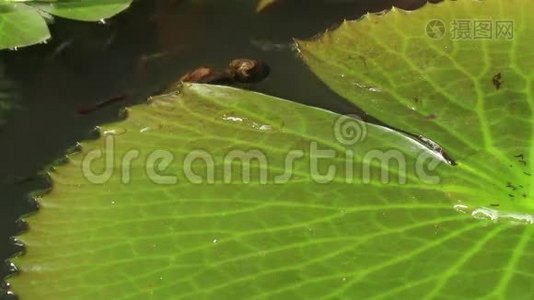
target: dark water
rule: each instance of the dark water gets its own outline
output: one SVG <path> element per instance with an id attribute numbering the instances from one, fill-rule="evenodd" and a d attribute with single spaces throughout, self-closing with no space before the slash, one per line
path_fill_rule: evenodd
<path id="1" fill-rule="evenodd" d="M 358 111 L 324 86 L 305 66 L 291 47 L 292 38 L 309 38 L 340 23 L 344 19 L 354 19 L 369 11 L 379 11 L 395 4 L 409 8 L 417 7 L 423 0 L 386 1 L 340 0 L 287 0 L 259 14 L 255 14 L 253 0 L 205 0 L 196 2 L 184 0 L 142 0 L 134 2 L 130 9 L 103 24 L 57 20 L 51 27 L 53 39 L 46 44 L 0 53 L 0 60 L 6 68 L 6 76 L 14 82 L 18 97 L 18 108 L 11 113 L 6 124 L 0 126 L 0 262 L 22 249 L 10 242 L 10 237 L 24 230 L 24 225 L 16 222 L 19 217 L 36 209 L 27 196 L 28 192 L 48 187 L 46 180 L 35 175 L 56 159 L 77 141 L 88 137 L 88 133 L 98 124 L 116 120 L 119 107 L 143 102 L 146 98 L 191 69 L 204 65 L 223 67 L 233 58 L 248 57 L 262 59 L 270 65 L 272 72 L 268 79 L 252 88 L 255 90 L 342 113 L 353 113 Z M 103 100 L 128 94 L 128 99 L 87 115 L 80 115 L 77 110 Z M 7 263 L 0 266 L 0 280 L 8 273 Z"/>

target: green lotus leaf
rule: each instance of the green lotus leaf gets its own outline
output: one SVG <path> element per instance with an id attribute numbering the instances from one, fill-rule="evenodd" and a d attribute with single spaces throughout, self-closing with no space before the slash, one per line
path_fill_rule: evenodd
<path id="1" fill-rule="evenodd" d="M 23 3 L 5 2 L 0 2 L 0 49 L 26 46 L 42 42 L 48 39 L 50 35 L 45 21 L 37 11 L 31 7 Z"/>
<path id="2" fill-rule="evenodd" d="M 50 34 L 45 20 L 43 16 L 48 14 L 71 19 L 83 21 L 99 21 L 111 17 L 125 9 L 131 4 L 132 0 L 68 0 L 46 1 L 31 1 L 4 0 L 0 2 L 0 49 L 23 47 L 39 43 L 44 42 L 50 38 Z"/>
<path id="3" fill-rule="evenodd" d="M 434 147 L 441 149 L 457 162 L 454 174 L 462 183 L 468 176 L 473 183 L 467 186 L 476 190 L 475 197 L 456 199 L 472 207 L 494 205 L 506 210 L 530 213 L 534 211 L 534 185 L 532 180 L 534 152 L 534 124 L 532 120 L 534 107 L 534 61 L 531 49 L 534 39 L 534 16 L 525 12 L 534 10 L 534 2 L 526 0 L 447 1 L 436 5 L 430 4 L 413 13 L 395 9 L 384 15 L 367 14 L 360 21 L 343 23 L 337 30 L 325 34 L 316 40 L 299 42 L 299 49 L 307 64 L 329 87 L 373 116 L 393 127 L 435 142 Z"/>
<path id="4" fill-rule="evenodd" d="M 83 21 L 97 21 L 104 20 L 111 17 L 128 8 L 133 0 L 59 0 L 52 3 L 43 3 L 35 2 L 34 6 L 48 13 L 65 18 Z"/>
<path id="5" fill-rule="evenodd" d="M 487 231 L 483 224 L 455 211 L 448 195 L 440 191 L 436 171 L 417 177 L 416 161 L 440 162 L 425 146 L 404 135 L 385 128 L 268 96 L 226 87 L 192 85 L 183 87 L 180 93 L 155 97 L 148 106 L 138 106 L 128 109 L 128 120 L 101 127 L 101 139 L 81 143 L 83 151 L 69 156 L 69 163 L 58 167 L 51 175 L 54 183 L 51 192 L 38 199 L 39 213 L 27 219 L 31 230 L 18 238 L 27 246 L 26 254 L 13 260 L 21 271 L 20 275 L 9 279 L 14 291 L 23 299 L 56 299 L 126 297 L 180 298 L 206 296 L 224 298 L 237 294 L 251 297 L 271 294 L 311 296 L 319 289 L 324 293 L 341 293 L 340 288 L 364 279 L 371 268 L 387 273 L 387 252 L 366 258 L 374 246 L 385 249 L 403 240 L 407 256 L 421 254 L 430 255 L 422 241 L 438 237 L 445 242 L 468 229 Z M 352 126 L 356 145 L 347 147 L 337 130 L 342 122 Z M 399 162 L 382 171 L 381 153 L 386 153 Z M 419 184 L 426 181 L 434 183 L 419 189 Z M 391 181 L 392 185 L 382 185 L 383 180 Z"/>

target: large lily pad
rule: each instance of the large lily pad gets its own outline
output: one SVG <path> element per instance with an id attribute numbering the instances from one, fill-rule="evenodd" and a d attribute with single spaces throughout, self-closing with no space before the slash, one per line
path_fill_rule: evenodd
<path id="1" fill-rule="evenodd" d="M 335 91 L 356 104 L 367 112 L 394 127 L 436 141 L 458 164 L 454 174 L 461 180 L 468 176 L 479 191 L 474 199 L 457 199 L 473 206 L 486 206 L 491 203 L 498 204 L 502 210 L 516 210 L 530 213 L 534 211 L 534 198 L 532 181 L 534 150 L 532 143 L 534 136 L 533 110 L 534 106 L 534 88 L 533 84 L 534 62 L 532 51 L 528 50 L 534 42 L 534 18 L 525 11 L 534 11 L 534 2 L 526 0 L 503 1 L 499 0 L 466 1 L 449 1 L 436 5 L 429 4 L 415 13 L 395 10 L 383 16 L 368 14 L 360 22 L 344 22 L 337 31 L 325 34 L 316 41 L 299 43 L 301 53 L 314 72 Z M 491 36 L 481 39 L 482 30 L 474 27 L 482 23 L 490 25 Z M 436 33 L 440 36 L 432 35 L 430 28 L 445 26 Z M 466 24 L 470 24 L 469 36 L 465 32 Z M 504 26 L 511 31 L 507 35 Z"/>
<path id="2" fill-rule="evenodd" d="M 392 126 L 436 140 L 458 165 L 445 163 L 436 144 L 424 145 L 403 133 L 272 97 L 225 87 L 187 84 L 175 93 L 155 97 L 150 104 L 130 108 L 127 120 L 101 127 L 101 138 L 82 143 L 80 152 L 69 155 L 68 162 L 52 171 L 53 189 L 38 199 L 40 212 L 26 219 L 31 229 L 18 238 L 27 246 L 25 255 L 13 259 L 21 273 L 9 279 L 14 292 L 23 299 L 166 298 L 263 298 L 286 299 L 333 298 L 359 299 L 480 298 L 532 299 L 534 292 L 530 267 L 534 251 L 530 187 L 532 73 L 528 60 L 520 66 L 512 63 L 517 57 L 529 58 L 525 42 L 532 37 L 527 14 L 522 9 L 508 10 L 500 0 L 475 1 L 465 0 L 426 7 L 410 14 L 398 11 L 344 25 L 336 32 L 311 43 L 300 43 L 301 52 L 314 71 L 334 89 Z M 441 41 L 425 41 L 425 19 L 440 18 L 446 25 L 456 18 L 514 18 L 516 34 L 512 41 L 461 41 L 445 36 Z M 417 55 L 397 57 L 377 45 L 394 49 L 410 49 L 411 43 L 400 41 L 418 35 Z M 429 55 L 437 47 L 432 43 L 446 43 L 455 50 L 446 57 Z M 514 7 L 532 7 L 526 0 L 513 0 Z M 501 82 L 494 83 L 493 66 L 497 64 Z M 476 76 L 468 72 L 470 68 L 485 70 Z M 484 55 L 473 55 L 474 42 Z M 377 31 L 387 36 L 383 41 L 377 37 Z M 235 158 L 248 159 L 255 157 L 249 164 Z M 423 26 L 417 32 L 412 22 Z M 455 56 L 465 48 L 466 56 Z M 425 73 L 413 72 L 428 66 Z M 249 167 L 250 176 L 240 168 Z"/>
<path id="3" fill-rule="evenodd" d="M 81 144 L 83 151 L 68 157 L 70 162 L 51 173 L 54 185 L 50 193 L 38 199 L 40 212 L 27 220 L 31 230 L 19 238 L 27 247 L 27 254 L 14 260 L 22 274 L 10 280 L 14 290 L 22 298 L 81 298 L 134 296 L 143 298 L 150 294 L 157 298 L 203 295 L 224 298 L 236 293 L 252 296 L 280 292 L 312 295 L 320 285 L 323 293 L 332 292 L 358 278 L 348 274 L 357 270 L 363 272 L 388 256 L 386 252 L 363 260 L 375 245 L 381 248 L 410 232 L 418 237 L 412 241 L 409 235 L 401 238 L 416 252 L 423 240 L 435 237 L 437 232 L 447 241 L 465 221 L 470 229 L 486 230 L 481 224 L 454 211 L 448 196 L 440 191 L 439 185 L 432 185 L 418 190 L 419 179 L 413 169 L 419 157 L 432 161 L 427 148 L 403 135 L 381 127 L 345 119 L 358 129 L 357 146 L 348 148 L 336 140 L 336 123 L 340 122 L 336 114 L 262 95 L 223 87 L 194 85 L 184 87 L 179 93 L 156 97 L 150 105 L 130 108 L 127 121 L 101 127 L 103 138 Z M 367 169 L 360 159 L 345 159 L 345 152 L 352 149 L 357 157 L 375 151 L 399 149 L 397 154 L 409 168 L 404 174 L 398 166 L 391 166 L 391 182 L 407 182 L 381 187 L 382 174 L 377 166 L 369 168 L 369 176 L 363 177 Z M 228 157 L 244 157 L 235 151 L 247 151 L 250 155 L 265 159 L 266 163 L 252 163 L 249 184 L 237 161 L 228 173 Z M 113 175 L 108 179 L 90 175 L 105 173 L 104 159 L 95 161 L 90 172 L 82 166 L 100 149 L 114 157 Z M 164 172 L 157 167 L 158 176 L 146 171 L 147 160 L 152 154 L 174 159 Z M 338 159 L 322 160 L 318 165 L 320 172 L 312 172 L 311 148 L 334 151 Z M 209 156 L 214 160 L 214 173 L 206 172 L 206 164 L 192 163 L 193 175 L 187 176 L 187 157 Z M 295 162 L 291 178 L 284 178 L 287 157 L 297 157 L 306 156 Z M 138 152 L 139 158 L 123 173 L 123 158 L 132 155 Z M 355 174 L 352 179 L 345 176 L 347 161 L 351 162 Z M 335 176 L 324 176 L 330 163 L 337 169 Z M 405 195 L 397 201 L 390 202 L 391 195 Z M 194 182 L 201 174 L 213 174 L 213 178 L 205 175 L 200 182 Z M 310 287 L 300 291 L 299 285 L 310 283 Z M 326 277 L 315 284 L 318 276 Z"/>

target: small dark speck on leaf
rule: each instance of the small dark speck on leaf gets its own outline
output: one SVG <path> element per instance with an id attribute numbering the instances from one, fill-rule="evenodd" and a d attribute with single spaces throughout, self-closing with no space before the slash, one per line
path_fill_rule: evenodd
<path id="1" fill-rule="evenodd" d="M 511 198 L 514 198 L 514 195 L 510 194 L 507 195 Z"/>
<path id="2" fill-rule="evenodd" d="M 517 187 L 512 184 L 511 182 L 507 182 L 507 186 L 505 187 L 510 188 L 515 191 L 516 189 L 517 191 Z"/>
<path id="3" fill-rule="evenodd" d="M 117 102 L 123 101 L 128 99 L 129 95 L 125 94 L 122 94 L 103 101 L 98 102 L 91 106 L 78 109 L 78 114 L 82 115 L 86 115 L 105 107 Z"/>
<path id="4" fill-rule="evenodd" d="M 526 166 L 527 164 L 526 160 L 524 159 L 524 155 L 522 154 L 518 154 L 520 155 L 513 156 L 519 160 L 517 161 Z"/>
<path id="5" fill-rule="evenodd" d="M 433 120 L 437 119 L 438 116 L 435 114 L 431 114 L 427 116 L 424 118 L 428 120 Z"/>
<path id="6" fill-rule="evenodd" d="M 498 207 L 501 205 L 499 204 L 494 203 L 489 205 L 492 207 Z"/>
<path id="7" fill-rule="evenodd" d="M 527 172 L 523 172 L 524 174 L 528 176 L 532 176 L 532 174 Z"/>
<path id="8" fill-rule="evenodd" d="M 504 82 L 502 79 L 502 75 L 503 74 L 499 73 L 492 77 L 492 82 L 496 89 L 499 90 L 502 86 Z"/>
<path id="9" fill-rule="evenodd" d="M 367 62 L 367 59 L 363 56 L 360 55 L 359 57 L 361 60 L 365 69 L 365 70 L 369 70 Z"/>

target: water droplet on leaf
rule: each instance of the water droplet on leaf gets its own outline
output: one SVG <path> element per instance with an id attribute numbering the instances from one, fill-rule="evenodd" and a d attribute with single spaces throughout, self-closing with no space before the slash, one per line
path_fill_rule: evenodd
<path id="1" fill-rule="evenodd" d="M 104 131 L 103 134 L 104 135 L 121 135 L 127 132 L 127 130 L 122 128 L 116 128 L 114 129 L 109 129 Z"/>
<path id="2" fill-rule="evenodd" d="M 273 130 L 273 126 L 268 124 L 262 124 L 261 122 L 257 122 L 250 119 L 246 117 L 239 116 L 229 113 L 230 114 L 225 114 L 222 116 L 222 120 L 237 123 L 243 124 L 244 126 L 255 129 L 261 131 L 271 131 Z"/>

